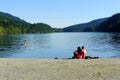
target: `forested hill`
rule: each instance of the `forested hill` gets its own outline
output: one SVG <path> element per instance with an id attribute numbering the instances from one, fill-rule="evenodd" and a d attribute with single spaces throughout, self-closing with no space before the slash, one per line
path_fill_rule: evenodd
<path id="1" fill-rule="evenodd" d="M 0 13 L 0 34 L 17 34 L 32 33 L 46 33 L 51 32 L 54 30 L 51 28 L 52 27 L 47 24 L 43 23 L 38 23 L 32 24 L 25 21 L 19 18 L 7 13 L 1 12 Z"/>
<path id="2" fill-rule="evenodd" d="M 64 28 L 63 29 L 64 32 L 84 32 L 95 31 L 96 30 L 96 26 L 97 27 L 103 22 L 107 20 L 109 18 L 100 18 L 102 19 L 97 19 L 89 22 L 87 23 L 80 24 L 74 25 Z"/>
<path id="3" fill-rule="evenodd" d="M 63 27 L 64 32 L 89 32 L 93 31 L 98 32 L 120 32 L 120 13 L 118 13 L 110 17 L 106 18 L 99 19 L 95 20 L 92 21 L 87 23 L 74 25 L 64 28 Z"/>
<path id="4" fill-rule="evenodd" d="M 6 13 L 0 12 L 0 19 L 5 19 L 5 18 L 9 20 L 19 21 L 23 21 L 21 19 L 10 14 Z"/>
<path id="5" fill-rule="evenodd" d="M 96 31 L 105 32 L 120 32 L 120 13 L 114 15 L 104 22 L 97 27 Z"/>

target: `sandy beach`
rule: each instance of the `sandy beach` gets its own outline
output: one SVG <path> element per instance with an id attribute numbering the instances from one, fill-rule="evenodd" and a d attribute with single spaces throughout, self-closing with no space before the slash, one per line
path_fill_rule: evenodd
<path id="1" fill-rule="evenodd" d="M 9 58 L 1 58 L 0 61 L 0 80 L 120 80 L 120 60 L 119 58 L 99 59 L 90 59 L 86 60 L 76 59 L 38 59 L 30 58 L 32 59 Z"/>

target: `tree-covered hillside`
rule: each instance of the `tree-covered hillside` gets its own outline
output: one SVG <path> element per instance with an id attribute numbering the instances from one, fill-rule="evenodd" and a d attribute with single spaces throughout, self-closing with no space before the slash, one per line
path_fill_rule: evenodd
<path id="1" fill-rule="evenodd" d="M 67 27 L 63 29 L 65 32 L 89 32 L 93 31 L 98 32 L 120 32 L 120 13 L 116 14 L 108 18 L 104 18 L 95 20 L 92 21 L 87 23 L 74 25 Z"/>
<path id="2" fill-rule="evenodd" d="M 52 27 L 44 23 L 40 23 L 32 24 L 25 21 L 19 18 L 14 16 L 7 13 L 0 12 L 0 34 L 17 34 L 32 33 L 44 33 L 51 32 L 54 30 L 51 28 Z"/>
<path id="3" fill-rule="evenodd" d="M 66 32 L 86 32 L 95 31 L 96 27 L 102 23 L 103 22 L 107 20 L 109 18 L 101 18 L 103 19 L 98 19 L 91 21 L 87 23 L 79 24 L 70 26 L 63 29 L 65 33 Z"/>
<path id="4" fill-rule="evenodd" d="M 96 31 L 105 32 L 120 32 L 120 13 L 114 15 L 104 22 L 97 27 Z"/>

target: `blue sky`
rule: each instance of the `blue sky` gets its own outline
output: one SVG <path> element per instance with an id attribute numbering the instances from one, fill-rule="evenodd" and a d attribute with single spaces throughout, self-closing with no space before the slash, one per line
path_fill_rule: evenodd
<path id="1" fill-rule="evenodd" d="M 0 3 L 0 11 L 12 14 L 13 15 L 21 18 L 28 22 L 33 23 L 41 22 L 46 23 L 52 26 L 52 27 L 61 28 L 69 26 L 75 24 L 83 23 L 88 22 L 95 19 L 107 17 L 112 16 L 112 15 L 120 12 L 120 0 L 1 0 Z"/>

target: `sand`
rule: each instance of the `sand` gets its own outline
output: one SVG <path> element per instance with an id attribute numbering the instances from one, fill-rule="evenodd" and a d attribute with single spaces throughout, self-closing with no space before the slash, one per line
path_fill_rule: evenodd
<path id="1" fill-rule="evenodd" d="M 120 80 L 120 60 L 119 58 L 99 59 L 91 59 L 87 60 L 75 59 L 68 59 L 70 60 L 64 59 L 36 59 L 30 58 L 32 59 L 27 59 L 21 58 L 23 59 L 15 58 L 0 58 L 0 80 Z"/>

